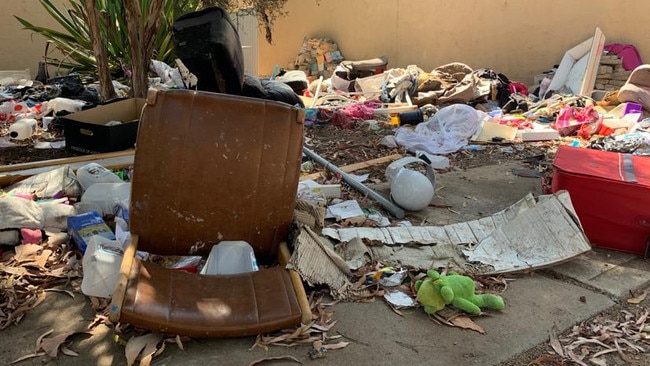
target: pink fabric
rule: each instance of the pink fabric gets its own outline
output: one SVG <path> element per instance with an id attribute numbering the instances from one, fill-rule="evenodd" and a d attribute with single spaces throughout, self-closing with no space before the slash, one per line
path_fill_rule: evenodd
<path id="1" fill-rule="evenodd" d="M 556 129 L 561 136 L 575 135 L 580 131 L 579 135 L 581 137 L 592 134 L 599 130 L 602 120 L 602 116 L 600 116 L 593 106 L 590 105 L 583 108 L 570 106 L 562 107 L 560 110 L 553 127 Z"/>
<path id="2" fill-rule="evenodd" d="M 42 238 L 42 231 L 39 229 L 35 229 L 21 228 L 20 231 L 22 239 L 22 243 L 25 244 L 37 244 L 41 242 Z"/>
<path id="3" fill-rule="evenodd" d="M 634 70 L 634 69 L 642 64 L 641 58 L 636 48 L 632 45 L 626 44 L 627 45 L 619 44 L 611 44 L 603 46 L 605 51 L 612 52 L 618 55 L 622 60 L 624 69 L 628 71 Z"/>

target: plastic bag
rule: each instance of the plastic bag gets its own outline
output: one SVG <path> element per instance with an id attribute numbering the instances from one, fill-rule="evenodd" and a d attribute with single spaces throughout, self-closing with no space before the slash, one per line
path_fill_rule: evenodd
<path id="1" fill-rule="evenodd" d="M 477 110 L 470 106 L 463 104 L 455 104 L 443 108 L 427 121 L 416 125 L 414 130 L 407 127 L 402 127 L 397 129 L 395 134 L 397 142 L 401 145 L 406 147 L 411 153 L 420 150 L 433 154 L 445 154 L 455 152 L 468 144 L 468 140 L 477 130 L 482 120 L 489 116 L 485 113 Z"/>

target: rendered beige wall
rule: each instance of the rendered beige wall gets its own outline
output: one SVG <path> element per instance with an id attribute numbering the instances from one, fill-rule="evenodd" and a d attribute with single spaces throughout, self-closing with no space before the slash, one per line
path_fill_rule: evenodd
<path id="1" fill-rule="evenodd" d="M 650 0 L 593 1 L 587 0 L 351 0 L 289 0 L 287 9 L 290 15 L 278 20 L 274 29 L 274 45 L 269 45 L 260 37 L 259 73 L 269 75 L 275 64 L 285 66 L 294 60 L 305 37 L 329 37 L 337 42 L 345 59 L 363 59 L 386 55 L 389 60 L 389 67 L 405 67 L 413 63 L 426 71 L 450 62 L 462 62 L 475 69 L 490 68 L 507 75 L 510 79 L 532 84 L 535 75 L 559 63 L 566 50 L 593 36 L 596 27 L 600 27 L 606 37 L 606 43 L 634 44 L 639 51 L 644 62 L 650 63 Z"/>
<path id="2" fill-rule="evenodd" d="M 45 51 L 45 38 L 39 35 L 23 29 L 21 24 L 14 17 L 14 15 L 27 20 L 36 25 L 52 28 L 56 28 L 59 26 L 49 15 L 43 8 L 38 0 L 2 0 L 0 3 L 0 42 L 3 46 L 0 55 L 0 70 L 20 70 L 29 69 L 32 77 L 35 77 L 38 67 L 38 63 Z M 51 0 L 56 5 L 68 4 L 67 0 Z"/>
<path id="3" fill-rule="evenodd" d="M 269 75 L 276 64 L 284 67 L 293 62 L 300 48 L 304 37 L 329 37 L 339 44 L 344 57 L 354 60 L 386 55 L 389 59 L 389 67 L 403 67 L 414 64 L 427 71 L 450 62 L 462 62 L 473 68 L 491 68 L 506 75 L 510 78 L 530 84 L 535 75 L 559 63 L 566 50 L 592 36 L 596 27 L 600 27 L 607 38 L 606 43 L 634 44 L 645 62 L 650 64 L 650 0 L 595 1 L 591 0 L 325 0 L 289 0 L 287 6 L 288 16 L 278 19 L 274 29 L 274 44 L 269 46 L 261 32 L 259 39 L 259 75 Z M 37 24 L 51 26 L 52 22 L 37 0 L 1 0 L 0 5 L 0 42 L 5 46 L 0 54 L 0 69 L 29 69 L 35 74 L 38 61 L 44 52 L 44 38 L 22 29 L 12 15 L 21 16 Z M 67 4 L 67 0 L 53 0 L 56 5 Z"/>

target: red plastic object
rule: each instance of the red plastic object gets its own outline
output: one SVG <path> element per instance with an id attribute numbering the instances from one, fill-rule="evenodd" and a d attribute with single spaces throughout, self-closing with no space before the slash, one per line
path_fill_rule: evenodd
<path id="1" fill-rule="evenodd" d="M 560 146 L 553 163 L 554 171 L 552 182 L 552 192 L 567 190 L 586 235 L 593 246 L 607 248 L 637 254 L 645 254 L 646 244 L 650 235 L 650 161 L 650 157 L 565 146 Z"/>

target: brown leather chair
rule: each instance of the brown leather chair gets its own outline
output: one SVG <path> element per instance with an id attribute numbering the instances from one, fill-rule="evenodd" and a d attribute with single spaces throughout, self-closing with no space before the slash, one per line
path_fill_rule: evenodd
<path id="1" fill-rule="evenodd" d="M 300 277 L 293 271 L 285 269 L 289 254 L 286 241 L 294 209 L 302 147 L 304 110 L 278 102 L 199 91 L 174 90 L 151 92 L 142 111 L 136 147 L 130 209 L 130 226 L 132 240 L 125 254 L 110 310 L 110 319 L 159 332 L 199 337 L 224 337 L 254 335 L 290 327 L 311 321 L 311 315 Z M 200 275 L 168 269 L 135 258 L 136 250 L 165 255 L 190 255 L 193 248 L 199 248 L 197 253 L 207 257 L 213 245 L 223 240 L 244 240 L 251 244 L 261 267 L 260 271 L 234 275 Z"/>

